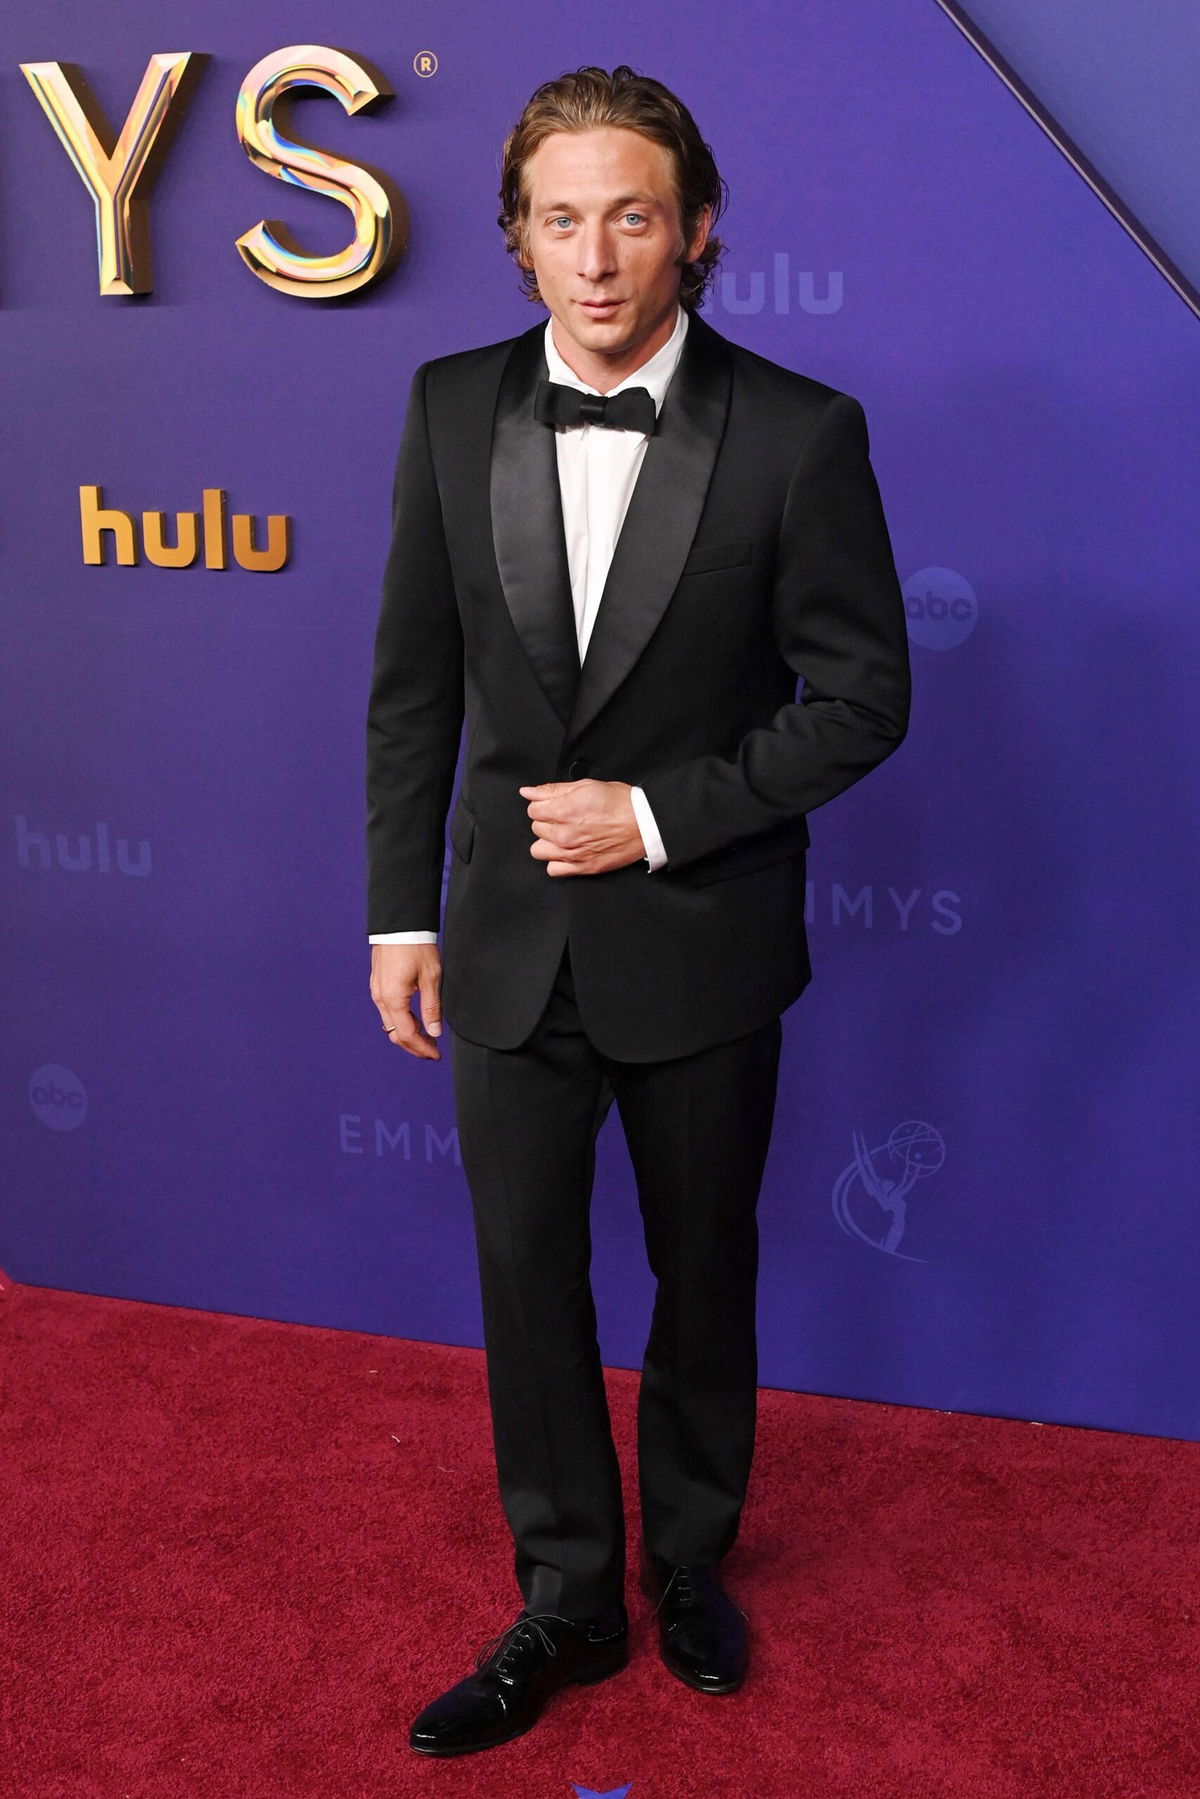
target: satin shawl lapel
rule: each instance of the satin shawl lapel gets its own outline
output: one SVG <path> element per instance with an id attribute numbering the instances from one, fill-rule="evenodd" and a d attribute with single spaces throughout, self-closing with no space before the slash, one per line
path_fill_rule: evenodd
<path id="1" fill-rule="evenodd" d="M 534 419 L 533 398 L 538 380 L 547 376 L 541 325 L 517 340 L 502 374 L 493 427 L 490 480 L 491 526 L 498 570 L 511 621 L 540 683 L 564 725 L 570 716 L 580 670 L 559 488 L 554 430 Z"/>
<path id="2" fill-rule="evenodd" d="M 657 434 L 650 438 L 614 555 L 583 664 L 567 733 L 575 737 L 594 719 L 632 669 L 657 626 L 673 594 L 698 525 L 724 429 L 729 403 L 732 358 L 725 340 L 693 314 L 680 362 L 661 409 Z"/>

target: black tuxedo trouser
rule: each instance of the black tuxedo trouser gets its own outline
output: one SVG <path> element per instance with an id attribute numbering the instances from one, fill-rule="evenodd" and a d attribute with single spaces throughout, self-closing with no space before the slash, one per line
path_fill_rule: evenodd
<path id="1" fill-rule="evenodd" d="M 619 1469 L 610 1429 L 591 1288 L 589 1212 L 597 1132 L 615 1098 L 635 1172 L 649 1262 L 658 1285 L 638 1398 L 638 1474 L 645 1545 L 672 1564 L 717 1562 L 735 1541 L 753 1455 L 757 1377 L 755 1314 L 758 1245 L 756 1206 L 774 1113 L 781 1033 L 778 1017 L 751 1034 L 684 1057 L 657 1063 L 622 1063 L 600 1055 L 581 1027 L 566 953 L 545 1011 L 530 1037 L 515 1050 L 494 1050 L 450 1034 L 459 1140 L 473 1206 L 481 1283 L 489 1391 L 501 1500 L 515 1541 L 515 1572 L 527 1610 L 590 1618 L 624 1596 L 625 1540 Z"/>

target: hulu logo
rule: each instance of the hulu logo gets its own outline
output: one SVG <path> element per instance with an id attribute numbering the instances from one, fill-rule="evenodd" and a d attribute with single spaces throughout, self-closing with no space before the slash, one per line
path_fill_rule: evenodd
<path id="1" fill-rule="evenodd" d="M 780 316 L 792 313 L 794 301 L 798 310 L 809 315 L 824 315 L 841 311 L 844 297 L 843 274 L 840 270 L 825 273 L 822 290 L 818 291 L 816 273 L 806 270 L 792 272 L 789 253 L 775 252 L 770 275 L 770 298 L 773 311 Z M 728 270 L 722 273 L 715 293 L 725 311 L 736 315 L 758 314 L 768 308 L 768 272 L 763 270 L 749 272 L 744 292 L 736 271 Z"/>
<path id="2" fill-rule="evenodd" d="M 98 821 L 90 833 L 54 833 L 52 842 L 51 833 L 32 830 L 24 815 L 16 815 L 16 860 L 21 868 L 48 871 L 55 867 L 67 872 L 108 874 L 115 871 L 128 876 L 148 876 L 151 872 L 151 848 L 148 841 L 140 840 L 134 851 L 126 837 L 111 839 L 108 823 Z"/>
<path id="3" fill-rule="evenodd" d="M 256 521 L 252 515 L 236 513 L 227 521 L 225 490 L 214 488 L 203 489 L 201 512 L 176 511 L 172 529 L 168 534 L 165 512 L 148 510 L 141 513 L 141 547 L 148 562 L 160 568 L 185 568 L 194 565 L 202 551 L 205 568 L 221 570 L 230 567 L 230 553 L 235 564 L 250 572 L 276 572 L 287 563 L 291 546 L 291 521 L 289 515 L 267 515 L 265 546 L 256 545 Z M 111 537 L 117 565 L 134 566 L 139 562 L 139 532 L 132 513 L 102 505 L 102 491 L 99 485 L 79 486 L 83 562 L 96 567 L 106 563 L 107 540 Z"/>

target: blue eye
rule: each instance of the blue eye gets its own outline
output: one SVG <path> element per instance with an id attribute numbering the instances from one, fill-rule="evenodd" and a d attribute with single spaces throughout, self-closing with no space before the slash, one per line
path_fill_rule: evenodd
<path id="1" fill-rule="evenodd" d="M 645 215 L 637 213 L 631 212 L 623 215 L 626 222 L 632 221 L 636 224 L 644 223 Z"/>

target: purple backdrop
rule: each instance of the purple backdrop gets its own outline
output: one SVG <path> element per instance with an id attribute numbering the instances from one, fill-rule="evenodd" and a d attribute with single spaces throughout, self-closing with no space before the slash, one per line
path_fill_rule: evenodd
<path id="1" fill-rule="evenodd" d="M 0 94 L 0 318 L 6 386 L 0 579 L 7 616 L 3 664 L 5 887 L 4 1109 L 12 1151 L 0 1218 L 0 1262 L 19 1281 L 459 1343 L 479 1342 L 473 1251 L 446 1068 L 421 1069 L 385 1046 L 366 992 L 361 725 L 403 396 L 421 358 L 511 334 L 532 322 L 494 226 L 499 142 L 533 84 L 569 65 L 629 60 L 680 88 L 713 143 L 733 193 L 716 327 L 862 399 L 912 621 L 916 710 L 907 746 L 861 788 L 814 817 L 810 907 L 815 984 L 789 1016 L 778 1124 L 762 1204 L 761 1346 L 764 1383 L 913 1404 L 1193 1437 L 1200 1435 L 1191 1091 L 1196 1063 L 1195 455 L 1197 322 L 931 0 L 747 8 L 610 6 L 405 9 L 373 0 L 246 10 L 228 0 L 132 0 L 117 12 L 50 0 L 8 31 Z M 278 45 L 332 42 L 381 66 L 397 97 L 358 119 L 315 95 L 296 106 L 298 135 L 389 171 L 408 197 L 412 247 L 391 279 L 348 305 L 300 303 L 256 282 L 232 245 L 259 217 L 284 218 L 313 253 L 342 244 L 345 212 L 255 171 L 234 138 L 233 107 L 245 71 Z M 187 48 L 212 56 L 152 200 L 156 290 L 142 301 L 99 299 L 90 201 L 16 65 L 46 59 L 81 63 L 111 119 L 122 119 L 151 52 Z M 198 509 L 202 487 L 225 487 L 233 510 L 293 515 L 294 555 L 282 574 L 82 565 L 77 489 L 93 482 L 117 508 Z M 631 1181 L 615 1123 L 605 1132 L 595 1208 L 596 1284 L 607 1360 L 638 1364 L 650 1300 Z M 420 50 L 437 53 L 436 76 L 413 73 Z"/>

